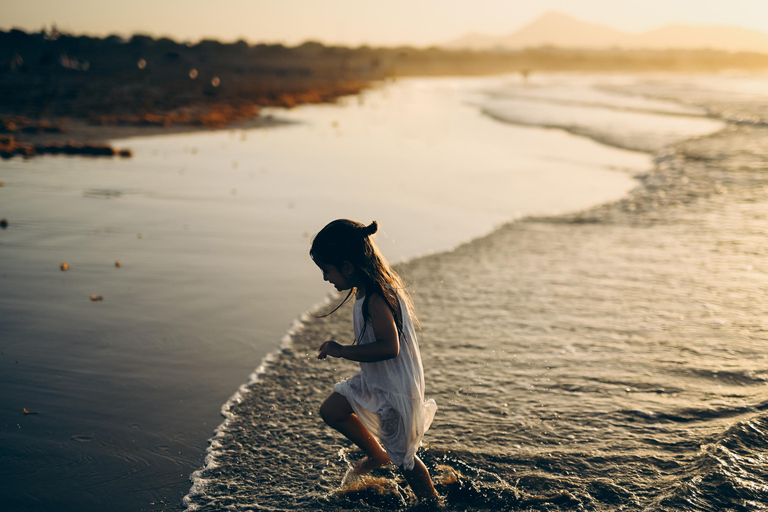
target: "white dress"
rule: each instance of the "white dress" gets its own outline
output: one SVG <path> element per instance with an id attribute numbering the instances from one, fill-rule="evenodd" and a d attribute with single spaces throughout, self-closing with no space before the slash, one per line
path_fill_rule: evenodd
<path id="1" fill-rule="evenodd" d="M 371 363 L 361 362 L 359 371 L 351 378 L 335 385 L 334 391 L 346 397 L 355 413 L 368 430 L 379 439 L 392 462 L 409 470 L 414 468 L 414 457 L 425 433 L 431 424 L 437 408 L 434 399 L 424 400 L 425 386 L 421 358 L 412 320 L 403 301 L 398 298 L 403 316 L 403 332 L 399 334 L 399 355 L 395 358 Z M 353 314 L 355 338 L 360 345 L 376 341 L 371 322 L 365 323 L 365 333 L 361 335 L 363 324 L 363 298 L 355 301 Z"/>

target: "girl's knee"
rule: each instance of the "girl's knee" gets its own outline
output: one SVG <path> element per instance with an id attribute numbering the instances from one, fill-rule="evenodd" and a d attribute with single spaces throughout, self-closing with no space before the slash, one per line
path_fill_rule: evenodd
<path id="1" fill-rule="evenodd" d="M 353 413 L 346 399 L 342 396 L 334 393 L 325 400 L 321 406 L 319 412 L 323 420 L 330 426 L 336 425 L 342 422 Z"/>
<path id="2" fill-rule="evenodd" d="M 326 400 L 320 407 L 319 412 L 321 417 L 326 424 L 330 425 L 334 422 L 335 418 L 332 408 L 328 404 Z"/>

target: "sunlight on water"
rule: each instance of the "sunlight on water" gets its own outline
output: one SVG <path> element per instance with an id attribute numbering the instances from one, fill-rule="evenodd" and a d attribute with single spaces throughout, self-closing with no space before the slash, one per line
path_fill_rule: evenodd
<path id="1" fill-rule="evenodd" d="M 2 265 L 0 377 L 5 445 L 10 447 L 0 476 L 9 488 L 32 477 L 47 483 L 20 503 L 59 499 L 74 477 L 96 503 L 111 503 L 116 497 L 160 509 L 176 507 L 194 469 L 194 485 L 184 502 L 190 510 L 248 509 L 343 510 L 408 507 L 414 500 L 397 471 L 385 470 L 365 482 L 341 486 L 350 462 L 360 456 L 320 424 L 316 409 L 335 381 L 348 376 L 354 364 L 320 365 L 306 354 L 330 334 L 348 338 L 349 312 L 297 325 L 284 349 L 273 352 L 293 321 L 329 292 L 307 255 L 310 237 L 332 217 L 381 222 L 380 245 L 390 260 L 410 260 L 404 269 L 423 325 L 422 344 L 428 389 L 440 407 L 422 454 L 451 510 L 533 509 L 678 510 L 764 508 L 765 396 L 765 238 L 768 233 L 766 191 L 768 98 L 760 91 L 765 77 L 533 76 L 526 85 L 519 78 L 402 80 L 329 105 L 266 112 L 292 123 L 272 129 L 234 130 L 124 140 L 135 156 L 129 160 L 49 158 L 1 163 L 0 216 L 10 222 L 0 234 Z M 262 360 L 259 378 L 226 402 Z M 205 441 L 219 424 L 222 403 L 226 420 L 218 429 L 204 464 Z"/>
<path id="2" fill-rule="evenodd" d="M 50 484 L 19 500 L 51 500 L 75 477 L 97 502 L 108 502 L 123 485 L 125 471 L 135 471 L 130 500 L 159 506 L 188 489 L 187 477 L 201 462 L 206 440 L 219 420 L 219 408 L 265 355 L 276 347 L 293 320 L 328 292 L 307 254 L 309 237 L 330 219 L 343 216 L 378 221 L 382 224 L 381 244 L 389 259 L 396 260 L 449 249 L 518 216 L 576 210 L 622 196 L 636 183 L 631 177 L 652 167 L 648 155 L 613 149 L 561 132 L 504 125 L 493 121 L 462 100 L 484 81 L 414 80 L 391 84 L 335 106 L 306 107 L 273 112 L 297 123 L 272 129 L 226 131 L 121 140 L 134 153 L 130 160 L 47 158 L 2 162 L 0 216 L 9 219 L 9 228 L 2 232 L 2 297 L 3 352 L 0 356 L 5 424 L 18 426 L 8 441 L 15 447 L 1 475 L 10 486 L 35 474 Z M 25 407 L 38 413 L 16 418 Z M 59 503 L 63 507 L 77 508 L 77 503 Z"/>
<path id="3" fill-rule="evenodd" d="M 580 212 L 513 223 L 457 249 L 412 260 L 402 269 L 409 278 L 423 329 L 421 340 L 428 394 L 438 402 L 438 412 L 421 453 L 449 510 L 760 510 L 766 507 L 766 469 L 760 454 L 767 448 L 761 434 L 766 427 L 764 312 L 768 269 L 763 241 L 768 232 L 768 183 L 765 178 L 768 134 L 762 120 L 756 125 L 737 126 L 670 144 L 655 154 L 655 168 L 641 177 L 641 185 L 619 200 Z M 349 447 L 314 414 L 336 380 L 348 377 L 356 365 L 346 361 L 317 362 L 312 355 L 318 338 L 349 338 L 349 310 L 331 317 L 307 320 L 291 334 L 291 342 L 264 363 L 254 381 L 225 406 L 226 420 L 213 438 L 206 466 L 194 474 L 195 483 L 185 501 L 190 510 L 212 510 L 249 503 L 292 510 L 406 509 L 416 503 L 398 471 L 386 468 L 366 479 L 351 481 L 344 476 L 360 454 Z M 744 106 L 723 93 L 717 100 L 738 115 Z M 638 85 L 611 86 L 627 93 Z M 281 460 L 280 475 L 268 470 Z M 657 96 L 669 95 L 669 87 L 660 87 Z"/>

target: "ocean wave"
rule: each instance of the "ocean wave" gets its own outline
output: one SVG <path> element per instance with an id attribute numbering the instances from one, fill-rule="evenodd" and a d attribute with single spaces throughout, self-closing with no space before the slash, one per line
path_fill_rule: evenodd
<path id="1" fill-rule="evenodd" d="M 687 107 L 705 110 L 707 116 L 725 121 L 730 124 L 734 124 L 759 127 L 768 125 L 768 76 L 763 75 L 749 76 L 721 76 L 703 75 L 701 76 L 692 76 L 679 80 L 663 78 L 640 80 L 631 83 L 613 84 L 603 84 L 598 87 L 603 91 L 645 98 L 651 100 L 674 102 Z"/>
<path id="2" fill-rule="evenodd" d="M 664 490 L 655 502 L 657 509 L 665 511 L 688 510 L 718 512 L 724 510 L 741 510 L 745 511 L 765 510 L 767 506 L 765 499 L 768 494 L 768 469 L 764 460 L 764 454 L 768 446 L 766 435 L 768 428 L 768 416 L 761 415 L 740 422 L 728 428 L 725 432 L 714 437 L 711 442 L 702 444 L 698 455 L 687 465 L 669 488 Z"/>
<path id="3" fill-rule="evenodd" d="M 729 405 L 702 407 L 687 407 L 670 410 L 647 411 L 635 410 L 623 410 L 617 411 L 621 414 L 646 423 L 685 423 L 701 421 L 706 421 L 731 418 L 761 411 L 768 409 L 768 401 L 759 404 Z"/>
<path id="4" fill-rule="evenodd" d="M 577 135 L 584 136 L 607 145 L 625 149 L 652 153 L 686 139 L 710 134 L 721 130 L 725 125 L 722 121 L 706 118 L 681 115 L 672 115 L 624 110 L 601 106 L 579 106 L 512 99 L 490 99 L 481 106 L 481 110 L 485 115 L 502 122 L 521 125 L 561 129 Z"/>
<path id="5" fill-rule="evenodd" d="M 709 114 L 704 108 L 686 105 L 678 102 L 647 99 L 643 96 L 625 93 L 619 94 L 602 94 L 599 88 L 586 88 L 578 91 L 566 90 L 562 95 L 557 88 L 546 88 L 538 94 L 536 90 L 518 88 L 488 91 L 486 94 L 488 99 L 506 99 L 530 101 L 536 104 L 546 103 L 566 106 L 609 109 L 624 112 L 652 114 L 663 116 L 705 117 Z"/>

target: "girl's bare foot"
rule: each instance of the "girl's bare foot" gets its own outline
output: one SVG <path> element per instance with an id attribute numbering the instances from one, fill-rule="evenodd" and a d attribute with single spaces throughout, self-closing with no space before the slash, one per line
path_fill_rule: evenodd
<path id="1" fill-rule="evenodd" d="M 385 466 L 390 463 L 389 459 L 384 453 L 380 456 L 374 457 L 370 457 L 366 456 L 357 464 L 353 470 L 354 475 L 363 475 L 369 473 L 375 469 Z"/>

